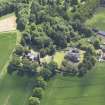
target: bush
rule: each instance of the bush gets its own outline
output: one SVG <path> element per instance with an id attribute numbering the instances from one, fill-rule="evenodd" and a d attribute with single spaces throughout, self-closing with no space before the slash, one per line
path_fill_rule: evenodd
<path id="1" fill-rule="evenodd" d="M 30 96 L 32 97 L 29 97 L 29 105 L 40 105 L 40 101 L 39 98 L 34 97 Z"/>
<path id="2" fill-rule="evenodd" d="M 15 53 L 20 56 L 22 56 L 23 52 L 24 52 L 24 48 L 21 46 L 17 46 L 15 50 Z"/>
<path id="3" fill-rule="evenodd" d="M 44 89 L 47 87 L 47 82 L 45 81 L 44 80 L 42 77 L 38 77 L 35 81 L 34 86 L 36 87 L 40 87 Z"/>
<path id="4" fill-rule="evenodd" d="M 37 97 L 37 98 L 41 99 L 43 95 L 43 89 L 39 87 L 40 88 L 37 87 L 33 89 L 33 94 L 32 95 L 33 97 Z"/>

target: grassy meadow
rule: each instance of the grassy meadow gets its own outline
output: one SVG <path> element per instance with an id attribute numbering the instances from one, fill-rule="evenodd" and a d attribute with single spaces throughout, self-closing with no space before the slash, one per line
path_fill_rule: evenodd
<path id="1" fill-rule="evenodd" d="M 105 63 L 97 63 L 96 66 L 83 77 L 82 78 L 76 77 L 72 77 L 68 76 L 64 77 L 59 74 L 49 82 L 49 85 L 45 92 L 44 97 L 41 102 L 41 105 L 105 105 L 105 71 Z M 94 16 L 90 19 L 86 21 L 86 25 L 91 28 L 97 28 L 97 29 L 105 31 L 105 8 L 98 8 Z M 80 40 L 81 42 L 85 44 L 88 43 L 87 40 L 83 39 L 84 40 Z M 58 62 L 60 61 L 57 58 Z M 60 58 L 62 57 L 57 57 Z"/>
<path id="2" fill-rule="evenodd" d="M 3 67 L 8 59 L 9 59 L 10 54 L 11 56 L 12 51 L 16 44 L 16 32 L 9 32 L 5 33 L 0 33 L 0 72 L 1 72 Z"/>
<path id="3" fill-rule="evenodd" d="M 49 82 L 49 85 L 45 92 L 45 93 L 44 97 L 41 103 L 41 105 L 105 105 L 105 74 L 105 63 L 98 63 L 92 71 L 88 72 L 85 76 L 81 78 L 77 77 L 72 77 L 66 76 L 68 77 L 63 77 L 60 75 L 56 76 L 54 79 Z"/>
<path id="4" fill-rule="evenodd" d="M 24 77 L 19 77 L 15 75 L 14 76 L 6 75 L 5 74 L 5 78 L 1 79 L 0 82 L 0 105 L 28 105 L 28 102 L 27 102 L 30 95 L 31 90 L 30 92 L 30 90 L 32 86 L 31 84 L 31 80 L 28 79 L 30 78 Z"/>
<path id="5" fill-rule="evenodd" d="M 11 76 L 5 73 L 4 71 L 6 71 L 6 67 L 5 66 L 9 59 L 11 54 L 12 54 L 13 49 L 14 49 L 16 44 L 16 40 L 17 32 L 8 32 L 6 33 L 0 33 L 0 105 L 27 105 L 27 98 L 29 97 L 30 93 L 31 83 L 30 85 L 31 80 L 27 79 L 29 78 L 23 77 L 21 78 L 16 76 L 15 74 L 15 76 Z M 3 74 L 4 73 L 6 74 Z"/>
<path id="6" fill-rule="evenodd" d="M 41 101 L 41 105 L 105 105 L 105 63 L 97 63 L 95 67 L 83 77 L 82 78 L 76 77 L 69 77 L 71 76 L 64 77 L 59 74 L 54 78 L 48 82 L 48 86 L 44 93 L 43 99 Z M 15 75 L 11 76 L 7 74 L 6 74 L 2 77 L 4 78 L 0 77 L 0 104 L 1 105 L 28 105 L 28 104 L 27 100 L 30 95 L 31 91 L 30 92 L 32 85 L 32 80 L 26 77 L 19 77 Z M 2 72 L 7 70 L 4 67 L 8 60 L 12 52 L 15 47 L 16 43 L 16 32 L 8 32 L 6 33 L 0 33 L 0 76 Z M 86 25 L 87 25 L 91 28 L 97 28 L 101 30 L 105 30 L 105 9 L 101 8 L 99 9 L 98 9 L 94 16 L 91 19 L 87 20 Z M 54 56 L 54 60 L 59 66 L 60 68 L 61 63 L 64 58 L 64 52 L 56 52 L 56 54 Z M 43 60 L 47 60 L 50 58 L 48 57 L 47 57 Z M 83 40 L 83 43 L 86 44 L 86 42 L 87 41 Z M 2 17 L 1 20 L 5 17 Z M 83 56 L 80 57 L 83 58 Z"/>
<path id="7" fill-rule="evenodd" d="M 54 60 L 58 65 L 58 67 L 60 67 L 62 63 L 63 59 L 64 61 L 65 52 L 63 51 L 58 51 L 60 52 L 56 52 L 54 56 Z"/>
<path id="8" fill-rule="evenodd" d="M 94 28 L 99 29 L 105 31 L 105 8 L 100 7 L 100 8 L 97 9 L 96 12 L 90 20 L 89 18 L 86 22 L 86 25 L 90 27 L 90 28 Z"/>

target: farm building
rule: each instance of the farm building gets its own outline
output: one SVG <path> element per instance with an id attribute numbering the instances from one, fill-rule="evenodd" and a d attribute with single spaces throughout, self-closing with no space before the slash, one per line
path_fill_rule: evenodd
<path id="1" fill-rule="evenodd" d="M 98 60 L 99 62 L 104 61 L 105 61 L 105 53 L 102 53 Z"/>
<path id="2" fill-rule="evenodd" d="M 36 54 L 37 55 L 30 53 L 29 52 L 27 56 L 30 60 L 34 61 L 38 59 L 38 55 Z"/>
<path id="3" fill-rule="evenodd" d="M 32 61 L 39 61 L 39 54 L 37 53 L 33 53 L 35 52 L 31 51 L 26 54 L 24 54 L 24 57 L 26 57 Z"/>
<path id="4" fill-rule="evenodd" d="M 98 51 L 99 56 L 98 61 L 105 61 L 105 45 L 100 45 L 100 49 Z"/>
<path id="5" fill-rule="evenodd" d="M 105 53 L 105 45 L 100 45 L 100 47 L 103 53 Z"/>
<path id="6" fill-rule="evenodd" d="M 92 31 L 97 33 L 99 31 L 97 29 L 93 28 Z"/>
<path id="7" fill-rule="evenodd" d="M 97 34 L 104 36 L 105 36 L 105 31 L 98 31 Z"/>
<path id="8" fill-rule="evenodd" d="M 71 48 L 67 53 L 65 56 L 65 58 L 73 62 L 79 62 L 80 60 L 80 53 L 78 49 L 76 48 Z"/>
<path id="9" fill-rule="evenodd" d="M 93 33 L 94 31 L 95 33 L 105 37 L 105 31 L 100 31 L 97 29 L 92 29 Z"/>
<path id="10" fill-rule="evenodd" d="M 100 0 L 100 4 L 101 6 L 105 6 L 105 0 Z"/>

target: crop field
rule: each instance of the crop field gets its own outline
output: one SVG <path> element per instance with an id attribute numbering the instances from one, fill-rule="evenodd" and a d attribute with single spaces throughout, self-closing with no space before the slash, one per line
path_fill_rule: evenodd
<path id="1" fill-rule="evenodd" d="M 16 16 L 14 14 L 11 14 L 4 16 L 1 18 L 0 19 L 0 32 L 7 31 L 12 31 L 16 30 Z"/>
<path id="2" fill-rule="evenodd" d="M 41 105 L 105 105 L 105 80 L 105 64 L 103 63 L 98 63 L 93 70 L 88 73 L 83 77 L 82 78 L 76 77 L 72 77 L 66 76 L 68 77 L 63 77 L 59 75 L 53 79 L 53 80 L 49 82 L 49 86 L 48 89 L 46 89 L 44 98 L 43 99 Z"/>

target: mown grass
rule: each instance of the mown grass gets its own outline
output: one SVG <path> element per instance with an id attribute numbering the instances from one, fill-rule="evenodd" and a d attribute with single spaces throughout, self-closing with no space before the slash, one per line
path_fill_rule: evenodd
<path id="1" fill-rule="evenodd" d="M 0 71 L 1 73 L 2 69 L 6 62 L 9 58 L 9 57 L 12 52 L 12 51 L 15 46 L 16 42 L 16 32 L 8 32 L 6 33 L 0 33 Z"/>
<path id="2" fill-rule="evenodd" d="M 0 105 L 28 105 L 28 99 L 30 95 L 32 84 L 31 85 L 31 80 L 27 77 L 21 77 L 14 75 L 16 76 L 5 75 L 5 79 L 4 77 L 1 81 L 0 79 Z"/>
<path id="3" fill-rule="evenodd" d="M 93 70 L 88 73 L 84 77 L 78 78 L 80 77 L 64 77 L 60 75 L 56 76 L 55 79 L 51 80 L 49 83 L 49 85 L 45 92 L 45 94 L 43 100 L 41 101 L 41 105 L 105 105 L 105 74 L 105 63 L 98 63 Z"/>
<path id="4" fill-rule="evenodd" d="M 63 51 L 60 51 L 56 52 L 54 56 L 54 60 L 58 65 L 58 67 L 60 67 L 62 63 L 63 59 L 64 61 L 65 52 Z"/>
<path id="5" fill-rule="evenodd" d="M 83 77 L 79 78 L 80 77 L 69 77 L 71 76 L 64 77 L 60 75 L 58 75 L 53 79 L 49 82 L 49 85 L 45 92 L 44 97 L 41 102 L 41 105 L 105 105 L 105 71 L 105 63 L 97 63 L 96 66 Z M 98 8 L 94 16 L 90 19 L 86 21 L 86 25 L 90 27 L 91 28 L 96 28 L 100 30 L 104 30 L 105 32 L 105 8 Z M 85 39 L 81 40 L 80 39 L 80 43 L 82 40 L 84 44 L 89 43 L 85 41 L 89 39 L 83 40 Z M 59 60 L 58 61 L 59 63 Z"/>
<path id="6" fill-rule="evenodd" d="M 7 74 L 4 74 L 2 78 L 1 75 L 3 72 L 5 64 L 8 62 L 9 58 L 12 53 L 13 49 L 15 48 L 16 42 L 16 37 L 17 32 L 8 32 L 6 33 L 0 33 L 0 105 L 27 105 L 28 103 L 27 101 L 31 91 L 30 92 L 31 88 L 31 80 L 29 78 L 25 77 L 19 77 L 15 75 L 13 77 L 13 75 L 11 76 Z"/>
<path id="7" fill-rule="evenodd" d="M 53 58 L 53 61 L 57 63 L 57 64 L 60 69 L 63 59 L 64 61 L 64 57 L 66 52 L 62 51 L 58 51 L 52 56 L 54 57 L 47 55 L 43 58 L 41 58 L 41 62 L 47 62 L 48 63 L 52 61 Z"/>

